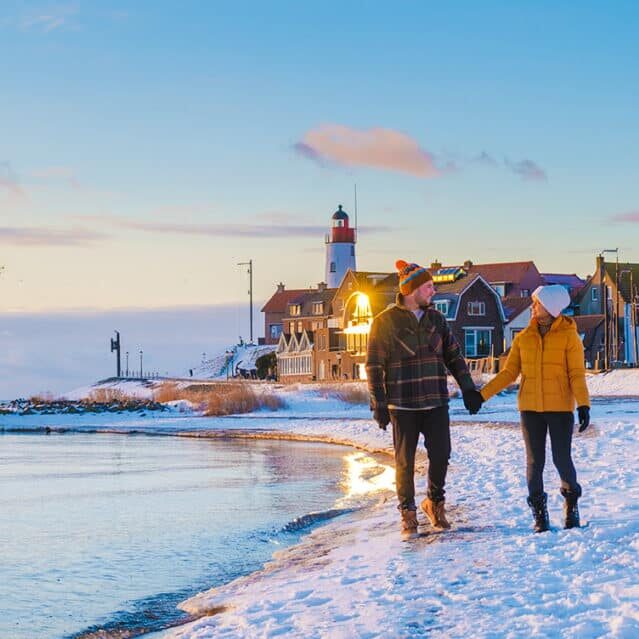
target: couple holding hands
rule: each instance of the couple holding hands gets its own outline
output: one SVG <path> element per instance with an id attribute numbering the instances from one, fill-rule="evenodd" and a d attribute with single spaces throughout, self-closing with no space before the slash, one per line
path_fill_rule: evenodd
<path id="1" fill-rule="evenodd" d="M 366 372 L 374 420 L 385 430 L 391 422 L 395 455 L 396 485 L 403 535 L 410 537 L 417 532 L 414 474 L 415 456 L 419 438 L 422 433 L 429 460 L 427 496 L 419 505 L 435 528 L 450 528 L 445 511 L 445 481 L 451 449 L 447 376 L 451 373 L 461 389 L 465 406 L 470 414 L 476 414 L 484 402 L 521 376 L 518 400 L 527 464 L 528 503 L 533 513 L 535 532 L 543 532 L 550 528 L 543 482 L 547 433 L 550 435 L 553 461 L 559 473 L 564 504 L 564 528 L 579 527 L 578 501 L 581 492 L 571 454 L 575 404 L 578 412 L 579 432 L 585 430 L 590 423 L 588 390 L 586 385 L 583 347 L 574 321 L 560 313 L 571 303 L 568 292 L 559 285 L 540 286 L 533 292 L 532 315 L 528 327 L 516 335 L 504 368 L 480 390 L 476 389 L 457 341 L 448 326 L 447 319 L 430 304 L 436 288 L 429 271 L 419 265 L 398 260 L 399 292 L 395 303 L 376 316 L 371 327 L 366 358 Z"/>

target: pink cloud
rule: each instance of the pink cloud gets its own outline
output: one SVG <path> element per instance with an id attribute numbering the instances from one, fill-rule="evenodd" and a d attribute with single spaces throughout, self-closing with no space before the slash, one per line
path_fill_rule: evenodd
<path id="1" fill-rule="evenodd" d="M 390 129 L 378 128 L 359 130 L 336 124 L 326 124 L 307 132 L 302 140 L 293 146 L 301 156 L 321 162 L 331 162 L 348 166 L 363 166 L 400 172 L 423 178 L 437 177 L 442 172 L 436 167 L 433 155 L 419 146 L 417 142 L 407 135 Z"/>
<path id="2" fill-rule="evenodd" d="M 622 214 L 618 214 L 611 217 L 612 221 L 619 222 L 630 222 L 639 223 L 639 210 L 632 211 Z"/>
<path id="3" fill-rule="evenodd" d="M 102 233 L 77 228 L 67 229 L 35 228 L 27 227 L 0 227 L 0 244 L 7 244 L 25 246 L 87 246 L 97 241 L 106 239 L 108 236 Z"/>

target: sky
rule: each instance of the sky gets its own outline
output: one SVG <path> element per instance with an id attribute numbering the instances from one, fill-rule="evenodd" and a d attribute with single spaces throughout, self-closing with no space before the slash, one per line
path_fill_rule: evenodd
<path id="1" fill-rule="evenodd" d="M 119 1 L 32 2 L 5 0 L 0 7 L 0 262 L 0 324 L 22 317 L 67 319 L 74 326 L 79 314 L 89 318 L 120 311 L 144 324 L 156 309 L 199 309 L 248 303 L 248 275 L 238 263 L 253 259 L 256 307 L 271 295 L 278 281 L 296 289 L 324 280 L 324 234 L 339 203 L 352 215 L 357 184 L 359 269 L 390 272 L 396 259 L 449 263 L 533 260 L 542 272 L 592 273 L 598 252 L 617 247 L 622 261 L 639 261 L 639 129 L 635 115 L 639 97 L 639 9 L 634 2 L 476 2 L 442 3 L 269 2 Z M 237 326 L 232 322 L 203 338 L 202 351 L 217 338 L 237 338 Z"/>

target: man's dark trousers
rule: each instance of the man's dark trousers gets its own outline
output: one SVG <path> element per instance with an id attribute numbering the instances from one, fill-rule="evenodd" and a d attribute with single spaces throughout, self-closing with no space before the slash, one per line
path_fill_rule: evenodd
<path id="1" fill-rule="evenodd" d="M 420 433 L 423 434 L 429 459 L 428 480 L 428 497 L 436 502 L 444 499 L 444 487 L 451 449 L 449 411 L 447 405 L 427 410 L 390 410 L 393 429 L 393 439 L 395 454 L 396 487 L 400 510 L 416 510 L 415 498 L 414 475 L 415 457 Z"/>
<path id="2" fill-rule="evenodd" d="M 562 492 L 569 491 L 581 496 L 581 488 L 577 482 L 576 471 L 571 456 L 571 446 L 574 422 L 574 416 L 572 412 L 542 412 L 525 411 L 521 412 L 521 423 L 523 436 L 526 448 L 527 468 L 527 480 L 529 496 L 533 501 L 544 494 L 543 479 L 543 471 L 545 463 L 546 443 L 546 435 L 550 434 L 553 462 L 560 476 Z"/>

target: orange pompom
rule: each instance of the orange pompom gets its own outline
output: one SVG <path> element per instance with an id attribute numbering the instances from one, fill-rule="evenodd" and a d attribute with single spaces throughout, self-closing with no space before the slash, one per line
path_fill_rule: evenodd
<path id="1" fill-rule="evenodd" d="M 397 260 L 395 264 L 396 269 L 399 271 L 403 270 L 408 264 L 406 261 L 399 259 L 401 260 Z"/>

